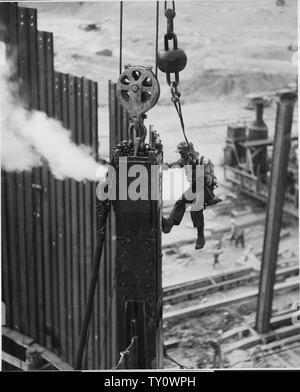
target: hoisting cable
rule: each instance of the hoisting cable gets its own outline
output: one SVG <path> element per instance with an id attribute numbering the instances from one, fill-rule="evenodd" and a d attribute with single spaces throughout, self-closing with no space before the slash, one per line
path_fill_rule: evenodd
<path id="1" fill-rule="evenodd" d="M 90 321 L 87 333 L 87 335 L 85 347 L 85 353 L 84 364 L 84 368 L 82 369 L 88 369 L 88 357 L 89 345 L 91 329 L 91 323 Z M 82 356 L 83 358 L 83 355 Z"/>
<path id="2" fill-rule="evenodd" d="M 108 200 L 101 201 L 97 199 L 97 243 L 92 270 L 92 276 L 90 281 L 82 325 L 77 352 L 76 351 L 75 365 L 74 370 L 81 370 L 82 358 L 84 349 L 86 346 L 87 336 L 92 314 L 94 299 L 95 292 L 98 281 L 100 265 L 102 257 L 102 252 L 104 244 L 106 227 L 107 218 L 109 213 L 110 207 L 110 201 Z"/>
<path id="3" fill-rule="evenodd" d="M 180 93 L 178 92 L 176 87 L 175 86 L 175 90 L 176 92 L 174 94 L 172 93 L 172 101 L 177 112 L 179 117 L 182 130 L 182 131 L 188 147 L 189 149 L 189 142 L 186 135 L 184 122 L 181 105 L 180 98 Z M 172 90 L 170 91 L 172 92 Z"/>
<path id="4" fill-rule="evenodd" d="M 119 74 L 123 73 L 122 72 L 122 51 L 123 33 L 123 1 L 120 1 L 120 20 L 119 37 Z"/>
<path id="5" fill-rule="evenodd" d="M 159 1 L 157 1 L 156 4 L 156 35 L 155 40 L 156 44 L 155 45 L 155 76 L 157 79 L 157 68 L 158 70 L 157 62 L 158 44 L 159 25 Z"/>

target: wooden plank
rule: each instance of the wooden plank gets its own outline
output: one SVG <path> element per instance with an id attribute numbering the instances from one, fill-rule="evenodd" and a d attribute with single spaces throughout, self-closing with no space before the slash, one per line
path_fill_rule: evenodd
<path id="1" fill-rule="evenodd" d="M 295 331 L 293 327 L 292 331 L 288 330 L 283 331 L 286 336 L 287 331 L 292 335 L 290 336 L 279 340 L 275 340 L 274 342 L 262 345 L 261 344 L 261 348 L 262 352 L 271 350 L 281 348 L 286 345 L 287 345 L 300 341 L 300 337 L 299 333 L 296 333 L 295 335 Z M 281 333 L 282 335 L 282 330 Z"/>
<path id="2" fill-rule="evenodd" d="M 262 335 L 257 334 L 256 336 L 253 336 L 225 345 L 222 350 L 224 353 L 228 353 L 238 349 L 246 349 L 254 346 L 261 343 L 266 342 L 273 342 L 275 339 L 275 343 L 269 343 L 261 346 L 263 350 L 270 348 L 270 349 L 287 343 L 288 337 L 291 337 L 291 341 L 299 340 L 299 336 L 300 328 L 299 326 L 288 326 L 272 331 L 269 333 Z"/>
<path id="3" fill-rule="evenodd" d="M 66 336 L 67 332 L 66 325 L 67 304 L 66 291 L 66 271 L 64 249 L 65 238 L 64 225 L 64 183 L 62 180 L 56 180 L 56 193 L 55 197 L 56 201 L 56 235 L 57 251 L 58 273 L 58 304 L 59 318 L 58 316 L 59 324 L 59 338 L 61 355 L 66 359 L 67 349 L 67 340 Z M 54 86 L 55 118 L 62 121 L 62 93 L 61 74 L 55 71 L 54 78 Z"/>
<path id="4" fill-rule="evenodd" d="M 46 350 L 41 354 L 42 358 L 43 358 L 57 369 L 57 370 L 62 371 L 70 371 L 74 369 L 70 366 L 70 365 L 63 361 L 57 356 L 51 352 L 47 350 Z"/>
<path id="5" fill-rule="evenodd" d="M 258 290 L 254 289 L 242 294 L 234 296 L 225 299 L 213 301 L 211 303 L 207 303 L 199 305 L 195 305 L 171 312 L 166 313 L 164 316 L 164 321 L 172 320 L 181 317 L 191 316 L 192 317 L 197 316 L 205 312 L 217 309 L 217 308 L 234 304 L 235 305 L 242 302 L 251 300 L 257 298 Z M 294 279 L 284 283 L 278 283 L 275 287 L 276 293 L 286 290 L 292 290 L 298 288 L 299 284 L 298 279 Z"/>
<path id="6" fill-rule="evenodd" d="M 2 351 L 2 361 L 3 361 L 10 364 L 11 365 L 23 371 L 28 371 L 26 363 L 15 357 L 7 353 Z"/>
<path id="7" fill-rule="evenodd" d="M 2 326 L 2 335 L 10 339 L 18 345 L 22 347 L 26 348 L 34 342 L 34 339 L 31 338 L 17 331 L 7 327 Z"/>
<path id="8" fill-rule="evenodd" d="M 2 335 L 6 337 L 11 340 L 18 345 L 26 349 L 30 348 L 38 352 L 41 356 L 43 358 L 59 370 L 72 370 L 71 366 L 64 362 L 57 356 L 48 350 L 44 347 L 38 344 L 31 338 L 16 331 L 6 327 L 2 327 Z"/>
<path id="9" fill-rule="evenodd" d="M 164 296 L 164 303 L 171 303 L 173 304 L 190 299 L 196 298 L 204 294 L 208 294 L 209 293 L 231 288 L 236 286 L 240 286 L 245 285 L 250 282 L 256 281 L 258 278 L 258 273 L 252 270 L 248 275 L 222 281 L 206 286 L 190 289 L 187 285 L 187 290 L 182 289 L 182 291 L 166 296 Z M 278 281 L 294 275 L 298 275 L 299 269 L 296 265 L 295 267 L 283 268 L 277 271 L 276 276 L 276 281 Z"/>
<path id="10" fill-rule="evenodd" d="M 79 267 L 78 230 L 78 199 L 77 195 L 78 187 L 78 183 L 74 180 L 70 180 L 70 211 L 71 247 L 72 273 L 71 288 L 70 286 L 73 304 L 72 307 L 73 310 L 72 315 L 73 320 L 72 331 L 72 339 L 73 343 L 72 348 L 72 358 L 75 358 L 75 349 L 79 340 L 80 327 L 79 312 L 79 283 L 80 272 Z M 76 111 L 75 88 L 75 81 L 73 76 L 68 75 L 68 97 L 69 119 L 69 128 L 72 133 L 72 140 L 77 141 Z"/>
<path id="11" fill-rule="evenodd" d="M 70 211 L 70 179 L 63 180 L 64 192 L 64 230 L 65 236 L 64 249 L 64 253 L 66 270 L 65 271 L 66 283 L 65 287 L 66 291 L 66 310 L 67 308 L 66 317 L 66 323 L 67 353 L 67 360 L 68 362 L 72 361 L 72 352 L 73 348 L 72 333 L 72 312 L 73 314 L 72 305 L 72 295 L 71 290 L 72 270 L 71 248 Z M 69 125 L 69 117 L 68 94 L 68 83 L 66 74 L 61 74 L 62 90 L 62 114 L 63 126 L 68 129 Z"/>

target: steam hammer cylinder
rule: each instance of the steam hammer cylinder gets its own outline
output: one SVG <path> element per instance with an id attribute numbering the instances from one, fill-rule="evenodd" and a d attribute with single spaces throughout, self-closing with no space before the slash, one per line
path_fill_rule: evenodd
<path id="1" fill-rule="evenodd" d="M 126 152 L 121 156 L 115 152 L 115 165 L 117 173 L 117 200 L 113 203 L 114 217 L 116 230 L 115 245 L 116 252 L 115 261 L 115 268 L 117 323 L 116 328 L 118 352 L 124 351 L 133 339 L 137 339 L 137 348 L 134 358 L 130 360 L 131 368 L 148 369 L 162 367 L 162 355 L 163 351 L 162 338 L 162 278 L 161 229 L 161 175 L 160 166 L 162 159 L 162 152 L 153 149 L 134 157 Z M 145 192 L 143 197 L 135 199 L 130 197 L 132 188 L 139 189 L 143 188 Z M 136 173 L 136 179 L 132 174 L 138 168 L 142 171 Z M 125 191 L 126 197 L 120 196 Z M 135 186 L 139 180 L 141 185 Z"/>

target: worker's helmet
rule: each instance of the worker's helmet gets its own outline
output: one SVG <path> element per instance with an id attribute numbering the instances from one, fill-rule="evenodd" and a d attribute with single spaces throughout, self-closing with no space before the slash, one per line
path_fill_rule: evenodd
<path id="1" fill-rule="evenodd" d="M 193 143 L 191 141 L 188 145 L 186 141 L 181 141 L 177 146 L 176 152 L 180 152 L 179 153 L 184 151 L 188 152 L 188 151 L 196 158 L 200 157 L 199 156 L 199 153 L 195 151 Z"/>

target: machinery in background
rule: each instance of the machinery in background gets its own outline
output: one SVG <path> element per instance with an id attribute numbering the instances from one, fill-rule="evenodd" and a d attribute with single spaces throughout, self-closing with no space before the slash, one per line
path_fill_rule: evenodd
<path id="1" fill-rule="evenodd" d="M 259 200 L 265 202 L 267 201 L 271 170 L 271 161 L 273 145 L 273 141 L 268 135 L 268 128 L 263 119 L 263 109 L 266 104 L 266 98 L 259 96 L 252 96 L 251 99 L 256 111 L 256 119 L 247 125 L 237 123 L 228 125 L 227 132 L 226 145 L 224 149 L 224 176 L 225 180 L 231 182 L 237 190 L 254 197 Z M 286 188 L 284 210 L 298 219 L 298 137 L 291 137 L 291 143 Z"/>

